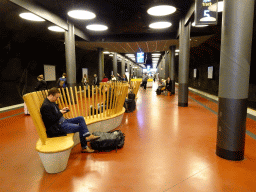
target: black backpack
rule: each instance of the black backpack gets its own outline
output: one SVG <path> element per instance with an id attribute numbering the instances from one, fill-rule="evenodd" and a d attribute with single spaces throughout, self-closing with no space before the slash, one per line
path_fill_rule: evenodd
<path id="1" fill-rule="evenodd" d="M 110 151 L 119 149 L 123 147 L 125 138 L 124 134 L 120 131 L 122 130 L 114 130 L 116 131 L 106 132 L 100 132 L 98 131 L 91 133 L 96 136 L 100 136 L 100 138 L 96 140 L 90 142 L 91 148 L 98 151 L 103 151 L 108 152 Z"/>

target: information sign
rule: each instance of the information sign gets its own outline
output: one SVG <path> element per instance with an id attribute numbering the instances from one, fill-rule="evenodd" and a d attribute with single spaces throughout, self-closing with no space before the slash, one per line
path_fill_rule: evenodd
<path id="1" fill-rule="evenodd" d="M 195 7 L 195 25 L 215 25 L 217 24 L 218 8 L 218 0 L 196 0 Z M 211 8 L 214 7 L 214 9 Z M 208 8 L 211 7 L 210 9 Z"/>

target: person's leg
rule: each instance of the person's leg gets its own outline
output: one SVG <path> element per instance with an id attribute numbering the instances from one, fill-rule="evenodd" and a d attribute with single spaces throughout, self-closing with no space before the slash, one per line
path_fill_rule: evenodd
<path id="1" fill-rule="evenodd" d="M 90 136 L 88 129 L 83 117 L 80 116 L 75 118 L 67 119 L 61 124 L 61 128 L 68 133 L 72 133 L 79 132 L 79 134 L 81 146 L 83 149 L 87 147 L 87 144 L 86 137 Z"/>

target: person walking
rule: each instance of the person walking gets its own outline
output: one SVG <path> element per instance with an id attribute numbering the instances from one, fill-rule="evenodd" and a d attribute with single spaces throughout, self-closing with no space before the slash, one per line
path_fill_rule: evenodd
<path id="1" fill-rule="evenodd" d="M 147 83 L 149 76 L 148 78 L 147 72 L 143 77 L 142 81 L 142 85 L 144 88 L 145 91 L 146 89 Z"/>

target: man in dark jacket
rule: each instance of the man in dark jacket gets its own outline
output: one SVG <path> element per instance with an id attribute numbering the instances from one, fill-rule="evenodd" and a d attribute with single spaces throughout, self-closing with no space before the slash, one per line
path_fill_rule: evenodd
<path id="1" fill-rule="evenodd" d="M 57 88 L 53 88 L 48 91 L 48 95 L 46 99 L 44 101 L 42 105 L 40 110 L 44 124 L 45 124 L 47 136 L 49 137 L 53 137 L 64 136 L 68 133 L 72 133 L 79 132 L 81 147 L 82 147 L 82 151 L 80 152 L 86 152 L 91 153 L 95 151 L 93 150 L 87 146 L 87 141 L 89 141 L 94 140 L 100 138 L 97 136 L 91 135 L 88 130 L 85 122 L 84 117 L 80 116 L 75 118 L 67 119 L 66 119 L 62 116 L 69 111 L 68 107 L 66 107 L 61 110 L 59 108 L 57 104 L 55 103 L 60 96 L 60 92 Z"/>
<path id="2" fill-rule="evenodd" d="M 99 80 L 96 74 L 94 74 L 93 85 L 95 86 L 99 86 Z"/>
<path id="3" fill-rule="evenodd" d="M 45 80 L 44 79 L 43 74 L 42 74 L 38 76 L 37 79 L 38 80 L 36 86 L 35 87 L 35 91 L 40 91 L 48 89 L 47 88 L 47 84 Z"/>

